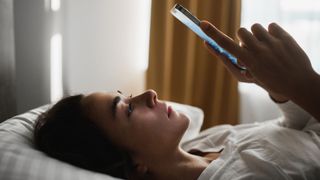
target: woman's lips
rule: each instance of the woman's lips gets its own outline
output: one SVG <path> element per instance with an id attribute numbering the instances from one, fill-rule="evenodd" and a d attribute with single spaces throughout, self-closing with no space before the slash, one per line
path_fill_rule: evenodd
<path id="1" fill-rule="evenodd" d="M 168 106 L 168 111 L 167 109 L 168 115 L 169 118 L 170 116 L 172 111 L 172 107 L 170 106 Z"/>

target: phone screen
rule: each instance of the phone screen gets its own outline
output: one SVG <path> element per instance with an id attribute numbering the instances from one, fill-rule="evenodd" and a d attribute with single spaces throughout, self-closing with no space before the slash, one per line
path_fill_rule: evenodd
<path id="1" fill-rule="evenodd" d="M 237 64 L 237 59 L 227 51 L 220 46 L 211 38 L 205 33 L 204 33 L 200 27 L 200 23 L 201 21 L 190 13 L 189 11 L 182 6 L 178 4 L 177 4 L 172 8 L 171 13 L 171 14 L 188 27 L 201 38 L 205 41 L 214 49 L 225 56 L 237 67 L 243 70 L 245 70 L 245 67 L 241 67 L 241 66 Z"/>

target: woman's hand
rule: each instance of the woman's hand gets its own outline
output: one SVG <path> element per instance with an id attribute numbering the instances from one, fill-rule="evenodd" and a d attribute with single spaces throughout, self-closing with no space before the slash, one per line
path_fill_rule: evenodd
<path id="1" fill-rule="evenodd" d="M 218 44 L 236 57 L 241 64 L 248 68 L 244 73 L 229 62 L 231 61 L 207 46 L 209 50 L 221 58 L 229 71 L 237 77 L 239 81 L 246 82 L 253 82 L 259 85 L 268 91 L 271 97 L 276 100 L 285 101 L 289 99 L 297 104 L 307 111 L 320 122 L 320 98 L 319 94 L 320 90 L 320 76 L 314 71 L 306 54 L 296 42 L 288 33 L 275 23 L 269 24 L 268 31 L 259 24 L 255 24 L 251 28 L 252 33 L 244 28 L 240 28 L 237 34 L 241 45 L 237 43 L 206 21 L 201 21 L 201 27 L 204 32 L 215 40 Z"/>
<path id="2" fill-rule="evenodd" d="M 224 64 L 227 68 L 227 69 L 237 80 L 241 82 L 252 83 L 256 83 L 255 81 L 249 72 L 249 71 L 242 70 L 231 62 L 231 61 L 224 56 L 213 49 L 211 47 L 207 42 L 203 42 L 210 53 L 217 56 L 222 59 Z M 242 66 L 245 66 L 239 61 L 238 59 L 238 64 Z"/>
<path id="3" fill-rule="evenodd" d="M 252 26 L 252 33 L 244 28 L 240 28 L 237 34 L 241 45 L 237 43 L 206 21 L 202 21 L 201 24 L 201 28 L 220 45 L 236 57 L 237 57 L 238 61 L 247 68 L 247 72 L 242 72 L 237 68 L 227 59 L 223 56 L 217 53 L 207 45 L 208 49 L 213 53 L 220 57 L 231 73 L 237 77 L 239 81 L 246 82 L 253 82 L 261 86 L 270 92 L 286 97 L 290 98 L 296 95 L 295 92 L 302 91 L 309 81 L 309 78 L 313 77 L 315 73 L 307 56 L 292 37 L 278 25 L 274 23 L 270 24 L 268 30 L 264 29 L 259 23 Z"/>

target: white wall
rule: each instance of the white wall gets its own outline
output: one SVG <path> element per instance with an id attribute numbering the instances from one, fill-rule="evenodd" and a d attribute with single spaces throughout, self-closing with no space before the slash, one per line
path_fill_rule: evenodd
<path id="1" fill-rule="evenodd" d="M 65 83 L 65 87 L 68 94 L 82 93 L 86 93 L 94 91 L 115 91 L 119 89 L 128 94 L 137 94 L 142 92 L 145 88 L 145 73 L 147 66 L 148 57 L 149 39 L 151 0 L 68 0 L 62 2 L 63 10 L 63 27 L 64 31 L 63 36 L 64 46 L 63 50 L 65 66 L 64 71 Z"/>
<path id="2" fill-rule="evenodd" d="M 15 80 L 15 57 L 14 52 L 15 54 L 14 47 L 14 20 L 13 5 L 13 1 L 4 0 L 0 0 L 0 100 L 1 98 L 0 105 L 0 124 L 4 120 L 16 114 L 16 94 L 15 89 L 16 85 Z"/>
<path id="3" fill-rule="evenodd" d="M 16 88 L 17 114 L 45 104 L 50 103 L 50 39 L 52 27 L 52 15 L 46 6 L 47 1 L 41 0 L 18 1 L 14 1 L 14 22 L 15 48 Z"/>

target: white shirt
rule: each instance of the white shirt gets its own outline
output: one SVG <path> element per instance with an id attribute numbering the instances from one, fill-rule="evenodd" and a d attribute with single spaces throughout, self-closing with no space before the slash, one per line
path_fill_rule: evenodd
<path id="1" fill-rule="evenodd" d="M 225 125 L 216 126 L 200 133 L 198 137 L 182 144 L 182 148 L 187 151 L 194 150 L 198 150 L 202 152 L 222 152 L 218 158 L 212 161 L 206 169 L 201 174 L 198 179 L 201 180 L 225 180 L 268 179 L 320 179 L 320 123 L 298 106 L 291 102 L 278 105 L 282 111 L 283 117 L 262 123 L 235 125 L 237 126 Z"/>

